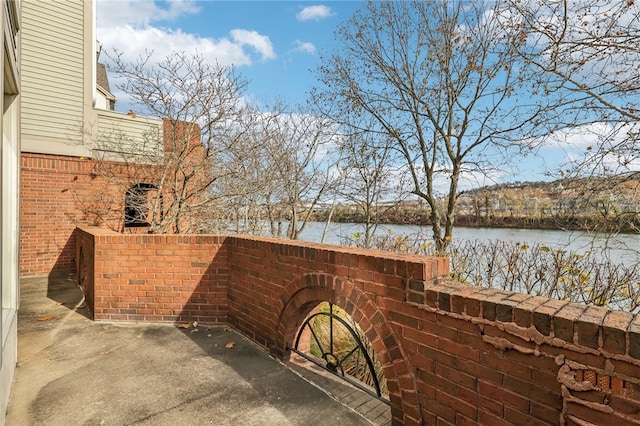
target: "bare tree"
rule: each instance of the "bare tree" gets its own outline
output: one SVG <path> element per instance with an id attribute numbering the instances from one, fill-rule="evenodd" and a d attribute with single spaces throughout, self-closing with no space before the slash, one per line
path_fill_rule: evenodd
<path id="1" fill-rule="evenodd" d="M 268 208 L 272 234 L 276 228 L 273 221 L 280 221 L 282 216 L 274 216 L 274 212 L 281 208 L 289 221 L 286 233 L 287 238 L 298 239 L 314 210 L 326 197 L 332 187 L 335 177 L 335 125 L 329 120 L 309 114 L 300 107 L 290 110 L 277 101 L 269 112 L 265 113 L 264 118 L 262 152 L 265 164 L 269 167 L 270 190 L 265 192 L 265 203 Z"/>
<path id="2" fill-rule="evenodd" d="M 554 109 L 560 112 L 554 116 L 558 121 L 557 130 L 550 138 L 561 139 L 570 135 L 592 143 L 584 143 L 582 152 L 573 153 L 573 158 L 559 173 L 564 176 L 578 177 L 576 186 L 583 186 L 583 177 L 599 178 L 599 183 L 592 182 L 591 189 L 617 192 L 617 187 L 626 180 L 636 180 L 640 164 L 637 146 L 640 132 L 640 5 L 633 1 L 582 0 L 578 1 L 528 1 L 522 2 L 509 0 L 507 4 L 510 26 L 522 32 L 527 49 L 518 51 L 522 58 L 533 66 L 531 80 L 542 90 L 555 97 Z"/>
<path id="3" fill-rule="evenodd" d="M 356 241 L 358 245 L 368 248 L 372 246 L 373 238 L 383 216 L 397 206 L 408 196 L 405 187 L 404 177 L 395 158 L 397 152 L 392 149 L 393 140 L 385 134 L 358 131 L 352 134 L 344 135 L 339 144 L 341 152 L 340 168 L 343 181 L 339 193 L 340 198 L 348 205 L 355 207 L 362 218 L 363 233 Z M 360 125 L 362 129 L 370 126 Z"/>
<path id="4" fill-rule="evenodd" d="M 504 31 L 498 5 L 481 2 L 452 2 L 444 0 L 434 1 L 369 2 L 338 30 L 337 37 L 340 46 L 319 69 L 319 76 L 324 86 L 314 93 L 319 104 L 338 122 L 346 124 L 344 117 L 350 117 L 349 110 L 368 115 L 375 120 L 376 127 L 368 130 L 385 134 L 394 140 L 394 148 L 400 153 L 411 176 L 412 193 L 426 201 L 435 244 L 439 252 L 445 252 L 452 235 L 455 211 L 461 176 L 466 173 L 484 174 L 503 165 L 505 150 L 525 148 L 538 124 L 536 106 L 522 98 L 515 102 L 523 64 L 516 64 L 522 41 L 520 33 Z"/>
<path id="5" fill-rule="evenodd" d="M 526 41 L 517 52 L 531 67 L 530 82 L 552 102 L 556 129 L 547 136 L 555 141 L 566 139 L 585 141 L 580 152 L 573 148 L 572 156 L 561 170 L 557 171 L 575 191 L 581 191 L 586 199 L 627 198 L 623 203 L 625 210 L 614 215 L 607 211 L 606 218 L 612 217 L 625 227 L 637 227 L 636 217 L 639 212 L 633 199 L 629 201 L 630 188 L 637 187 L 640 158 L 638 147 L 640 131 L 640 3 L 632 1 L 585 0 L 575 1 L 553 1 L 549 0 L 523 1 L 508 0 L 505 4 L 505 21 L 513 30 L 521 32 Z"/>
<path id="6" fill-rule="evenodd" d="M 226 168 L 233 167 L 234 172 L 217 181 L 213 186 L 215 192 L 227 195 L 225 204 L 219 207 L 225 212 L 226 224 L 218 221 L 218 229 L 225 228 L 232 232 L 261 234 L 298 239 L 319 203 L 327 198 L 335 180 L 335 157 L 334 130 L 329 121 L 306 113 L 299 107 L 293 108 L 278 100 L 266 108 L 249 105 L 245 106 L 242 122 L 242 135 L 226 153 Z"/>
<path id="7" fill-rule="evenodd" d="M 214 186 L 217 192 L 228 195 L 225 204 L 219 208 L 227 213 L 221 215 L 226 218 L 226 224 L 220 223 L 218 229 L 241 233 L 260 234 L 268 233 L 274 236 L 281 236 L 285 215 L 280 201 L 283 197 L 282 186 L 277 176 L 277 166 L 269 154 L 276 141 L 270 140 L 270 129 L 273 122 L 277 119 L 278 115 L 263 112 L 255 105 L 246 105 L 243 113 L 242 125 L 245 130 L 242 136 L 227 153 L 227 167 L 233 167 L 235 172 L 218 181 Z"/>
<path id="8" fill-rule="evenodd" d="M 532 82 L 541 90 L 558 94 L 557 108 L 563 107 L 564 124 L 570 126 L 595 123 L 610 123 L 615 125 L 640 121 L 639 97 L 640 87 L 640 5 L 633 1 L 612 2 L 607 0 L 558 1 L 542 0 L 524 2 L 509 0 L 504 6 L 510 17 L 503 22 L 527 39 L 518 53 L 524 60 L 534 65 L 530 77 L 537 76 Z M 629 135 L 637 137 L 637 128 L 635 134 Z"/>
<path id="9" fill-rule="evenodd" d="M 101 135 L 97 145 L 100 152 L 108 154 L 107 158 L 121 163 L 116 171 L 106 160 L 98 170 L 104 177 L 117 178 L 127 186 L 127 207 L 124 220 L 147 222 L 149 233 L 170 232 L 177 233 L 201 230 L 211 214 L 211 208 L 222 195 L 212 190 L 214 183 L 222 177 L 237 172 L 231 167 L 225 167 L 225 157 L 244 130 L 240 123 L 243 95 L 247 82 L 235 74 L 234 68 L 206 63 L 201 56 L 177 52 L 171 54 L 158 63 L 153 65 L 151 53 L 133 63 L 125 62 L 117 51 L 111 57 L 110 70 L 125 80 L 118 87 L 129 95 L 142 114 L 163 118 L 163 130 L 150 125 L 143 145 L 127 142 L 127 133 L 121 130 Z M 131 111 L 132 119 L 145 120 Z M 124 175 L 122 163 L 127 165 Z"/>

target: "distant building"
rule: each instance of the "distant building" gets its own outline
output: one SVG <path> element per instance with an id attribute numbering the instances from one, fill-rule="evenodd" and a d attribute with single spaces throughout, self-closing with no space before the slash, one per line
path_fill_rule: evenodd
<path id="1" fill-rule="evenodd" d="M 112 94 L 107 73 L 106 67 L 103 63 L 97 62 L 96 67 L 96 93 L 95 108 L 105 110 L 114 110 L 116 101 L 116 97 Z M 98 43 L 96 55 L 96 61 L 99 61 L 101 50 L 101 44 Z"/>

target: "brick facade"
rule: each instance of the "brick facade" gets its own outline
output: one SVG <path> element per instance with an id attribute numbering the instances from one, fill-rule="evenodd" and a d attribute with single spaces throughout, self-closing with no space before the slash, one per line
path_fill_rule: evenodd
<path id="1" fill-rule="evenodd" d="M 21 182 L 20 235 L 21 241 L 20 276 L 48 275 L 73 271 L 75 267 L 75 241 L 73 234 L 76 227 L 84 225 L 97 226 L 120 232 L 135 233 L 146 233 L 149 227 L 125 228 L 125 195 L 130 188 L 140 183 L 158 186 L 162 171 L 166 171 L 168 176 L 175 175 L 188 182 L 184 188 L 171 188 L 167 183 L 163 187 L 162 201 L 151 214 L 163 215 L 167 220 L 166 230 L 197 231 L 202 213 L 193 207 L 200 204 L 201 198 L 210 179 L 207 153 L 200 141 L 199 126 L 164 119 L 164 165 L 127 163 L 120 161 L 108 161 L 62 155 L 38 154 L 23 152 L 21 156 Z M 189 199 L 175 200 L 175 193 L 187 194 Z M 144 201 L 151 204 L 156 200 L 151 196 Z M 188 180 L 181 177 L 180 172 L 191 176 Z"/>
<path id="2" fill-rule="evenodd" d="M 91 161 L 79 158 L 53 155 L 22 153 L 21 158 L 21 179 L 20 242 L 21 246 L 20 265 L 21 275 L 40 275 L 73 271 L 75 263 L 75 242 L 73 237 L 74 227 L 84 224 L 97 225 L 86 217 L 78 207 L 78 200 L 88 195 L 95 187 L 92 183 L 93 165 Z"/>
<path id="3" fill-rule="evenodd" d="M 99 226 L 118 231 L 124 231 L 124 203 L 127 186 L 132 174 L 129 166 L 121 163 L 101 162 L 85 158 L 58 155 L 21 153 L 20 208 L 20 276 L 30 276 L 66 273 L 75 271 L 75 239 L 73 235 L 76 227 L 83 225 Z M 105 166 L 109 168 L 109 174 L 104 173 Z M 138 166 L 139 171 L 145 167 Z"/>
<path id="4" fill-rule="evenodd" d="M 447 259 L 412 256 L 253 237 L 121 235 L 89 227 L 78 231 L 79 274 L 94 309 L 96 320 L 119 321 L 193 321 L 229 324 L 280 358 L 288 357 L 287 343 L 291 343 L 303 319 L 320 301 L 329 301 L 344 309 L 357 321 L 371 341 L 387 380 L 394 424 L 540 424 L 610 424 L 623 425 L 640 424 L 640 316 L 543 298 L 463 285 L 447 280 Z"/>
<path id="5" fill-rule="evenodd" d="M 196 233 L 200 231 L 202 223 L 211 218 L 211 213 L 203 195 L 207 194 L 209 187 L 213 181 L 214 155 L 211 147 L 205 148 L 201 140 L 201 130 L 197 124 L 182 121 L 163 119 L 163 136 L 165 156 L 165 165 L 168 176 L 172 177 L 165 186 L 167 190 L 167 201 L 164 213 L 173 223 L 165 229 L 171 233 Z"/>

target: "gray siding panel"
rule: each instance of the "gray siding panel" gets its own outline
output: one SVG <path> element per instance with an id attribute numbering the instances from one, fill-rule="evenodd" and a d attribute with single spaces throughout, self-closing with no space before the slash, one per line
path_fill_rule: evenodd
<path id="1" fill-rule="evenodd" d="M 140 117 L 133 119 L 127 115 L 109 111 L 98 111 L 97 134 L 93 141 L 95 152 L 100 153 L 98 157 L 105 155 L 110 159 L 117 161 L 125 159 L 146 164 L 156 163 L 163 156 L 163 144 L 162 139 L 163 125 L 162 120 Z"/>
<path id="2" fill-rule="evenodd" d="M 44 1 L 24 0 L 23 5 L 23 31 L 22 120 L 22 131 L 25 135 L 45 140 L 49 138 L 67 140 L 71 143 L 81 143 L 83 122 L 85 77 L 90 78 L 84 75 L 84 1 Z"/>

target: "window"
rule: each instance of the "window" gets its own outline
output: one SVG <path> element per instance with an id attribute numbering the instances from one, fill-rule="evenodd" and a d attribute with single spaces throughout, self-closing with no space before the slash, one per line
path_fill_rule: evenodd
<path id="1" fill-rule="evenodd" d="M 129 188 L 125 195 L 125 228 L 142 227 L 146 227 L 150 226 L 151 219 L 149 215 L 152 210 L 150 207 L 150 192 L 156 193 L 157 189 L 154 185 L 145 183 L 138 183 Z"/>

